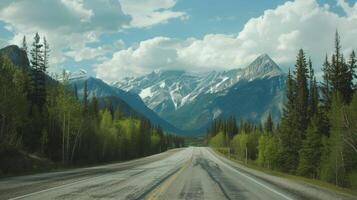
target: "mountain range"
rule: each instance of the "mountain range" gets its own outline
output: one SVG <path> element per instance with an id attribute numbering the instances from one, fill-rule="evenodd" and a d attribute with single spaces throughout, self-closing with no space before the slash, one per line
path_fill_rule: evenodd
<path id="1" fill-rule="evenodd" d="M 281 114 L 283 101 L 286 75 L 272 59 L 267 54 L 263 54 L 254 60 L 250 65 L 245 68 L 220 72 L 214 71 L 202 74 L 194 74 L 183 71 L 172 70 L 168 71 L 155 71 L 147 75 L 139 77 L 128 78 L 112 83 L 112 85 L 126 91 L 138 94 L 147 106 L 154 111 L 160 116 L 175 126 L 187 132 L 198 133 L 204 131 L 213 119 L 234 116 L 238 119 L 242 118 L 256 122 L 260 122 L 266 118 L 269 113 L 272 113 L 274 119 L 277 121 Z"/>

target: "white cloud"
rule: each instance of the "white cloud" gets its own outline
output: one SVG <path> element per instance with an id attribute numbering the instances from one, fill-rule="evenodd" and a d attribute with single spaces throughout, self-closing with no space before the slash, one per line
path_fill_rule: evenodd
<path id="1" fill-rule="evenodd" d="M 124 41 L 120 40 L 111 45 L 105 45 L 94 48 L 88 47 L 84 47 L 78 50 L 73 50 L 65 52 L 65 56 L 72 58 L 77 62 L 83 61 L 84 60 L 88 60 L 95 59 L 103 61 L 106 60 L 106 56 L 111 53 L 120 50 L 124 48 L 125 46 Z"/>
<path id="2" fill-rule="evenodd" d="M 52 48 L 51 61 L 52 65 L 58 65 L 65 60 L 64 51 L 83 53 L 86 49 L 86 44 L 99 41 L 99 36 L 105 33 L 116 32 L 122 30 L 125 25 L 129 25 L 131 17 L 122 12 L 120 3 L 115 0 L 30 0 L 2 0 L 0 4 L 0 20 L 6 23 L 6 27 L 11 27 L 10 31 L 15 35 L 9 43 L 16 44 L 21 44 L 23 35 L 26 35 L 28 42 L 32 42 L 33 33 L 39 32 L 41 36 L 46 36 Z M 78 55 L 77 58 L 83 57 L 83 55 Z"/>
<path id="3" fill-rule="evenodd" d="M 46 36 L 52 48 L 51 57 L 51 66 L 61 66 L 67 58 L 72 58 L 76 61 L 92 59 L 96 59 L 100 61 L 106 60 L 111 51 L 116 52 L 124 47 L 118 48 L 113 43 L 112 47 L 105 46 L 94 48 L 88 47 L 88 44 L 95 42 L 100 43 L 100 35 L 121 31 L 125 28 L 134 27 L 150 27 L 156 24 L 164 23 L 173 18 L 178 18 L 185 19 L 189 16 L 182 12 L 171 11 L 177 0 L 72 0 L 0 0 L 0 21 L 5 22 L 5 28 L 14 34 L 13 38 L 8 43 L 21 45 L 23 35 L 26 35 L 29 46 L 35 33 L 39 32 L 41 36 Z"/>
<path id="4" fill-rule="evenodd" d="M 116 52 L 111 59 L 104 62 L 98 66 L 97 71 L 97 76 L 105 78 L 106 81 L 116 80 L 120 77 L 129 76 L 133 76 L 141 74 L 150 72 L 155 69 L 159 67 L 161 68 L 166 67 L 171 69 L 176 66 L 170 66 L 173 60 L 175 65 L 177 62 L 177 54 L 176 45 L 180 45 L 180 42 L 169 38 L 161 37 L 157 37 L 150 40 L 143 41 L 136 47 L 130 47 L 127 49 Z M 119 63 L 120 67 L 113 67 L 118 66 Z"/>
<path id="5" fill-rule="evenodd" d="M 357 34 L 357 19 L 354 14 L 357 10 L 357 2 L 352 8 L 347 4 L 343 4 L 344 1 L 339 0 L 339 5 L 343 6 L 348 16 L 340 16 L 329 9 L 329 6 L 324 5 L 320 5 L 314 0 L 296 0 L 287 2 L 274 9 L 266 10 L 262 16 L 250 19 L 245 25 L 242 31 L 236 35 L 213 34 L 209 34 L 201 39 L 190 38 L 182 40 L 158 37 L 149 40 L 143 41 L 139 44 L 117 52 L 113 55 L 112 59 L 108 60 L 97 66 L 97 76 L 108 81 L 114 81 L 126 76 L 141 75 L 158 68 L 165 69 L 183 69 L 191 71 L 205 71 L 215 69 L 226 69 L 238 67 L 244 67 L 247 65 L 260 54 L 267 53 L 279 64 L 284 67 L 293 67 L 298 49 L 302 48 L 306 50 L 308 54 L 312 59 L 318 74 L 325 54 L 333 51 L 334 32 L 338 29 L 341 35 L 342 45 L 346 53 L 351 50 L 357 48 L 357 41 L 355 37 Z"/>
<path id="6" fill-rule="evenodd" d="M 178 18 L 184 20 L 188 18 L 188 15 L 184 12 L 173 11 L 172 9 L 176 4 L 177 0 L 119 0 L 122 6 L 123 12 L 133 17 L 129 27 L 137 27 L 141 28 L 146 27 L 150 27 L 154 25 L 163 23 L 167 23 L 169 19 Z"/>
<path id="7" fill-rule="evenodd" d="M 80 15 L 81 17 L 80 22 L 87 22 L 91 20 L 89 19 L 93 16 L 93 12 L 94 11 L 85 9 L 83 4 L 83 0 L 61 0 L 62 3 L 70 10 L 76 14 Z"/>
<path id="8" fill-rule="evenodd" d="M 357 18 L 357 1 L 351 8 L 346 1 L 345 3 L 345 0 L 337 0 L 337 4 L 342 7 L 342 8 L 349 17 Z"/>

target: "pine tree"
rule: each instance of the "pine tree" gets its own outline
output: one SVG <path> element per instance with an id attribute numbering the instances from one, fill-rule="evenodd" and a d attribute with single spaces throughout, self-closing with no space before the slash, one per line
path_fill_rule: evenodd
<path id="1" fill-rule="evenodd" d="M 352 84 L 351 87 L 354 91 L 355 90 L 357 89 L 357 83 L 355 86 L 353 83 L 353 79 L 357 77 L 356 71 L 355 71 L 357 67 L 357 62 L 356 58 L 355 51 L 352 51 L 351 55 L 350 53 L 350 57 L 348 63 L 349 71 L 348 82 Z"/>
<path id="2" fill-rule="evenodd" d="M 310 118 L 317 114 L 317 112 L 319 100 L 318 88 L 316 79 L 313 68 L 311 59 L 309 59 L 309 112 Z"/>
<path id="3" fill-rule="evenodd" d="M 42 71 L 45 72 L 49 66 L 49 61 L 50 51 L 50 47 L 46 39 L 46 37 L 43 37 L 43 45 L 44 49 L 43 54 L 43 62 Z"/>
<path id="4" fill-rule="evenodd" d="M 352 72 L 350 72 L 350 68 L 346 62 L 342 54 L 341 59 L 341 61 L 340 66 L 341 64 L 341 69 L 340 82 L 341 88 L 339 92 L 341 95 L 343 99 L 344 103 L 348 104 L 351 102 L 353 94 L 353 79 Z"/>
<path id="5" fill-rule="evenodd" d="M 280 143 L 280 147 L 279 166 L 281 170 L 294 173 L 295 169 L 297 168 L 299 157 L 298 151 L 300 150 L 302 137 L 301 133 L 298 130 L 299 125 L 298 122 L 298 118 L 296 110 L 296 82 L 289 69 L 289 73 L 287 79 L 287 87 L 286 91 L 287 97 L 287 101 L 284 107 L 282 120 L 279 129 Z"/>
<path id="6" fill-rule="evenodd" d="M 86 114 L 88 113 L 88 90 L 87 81 L 88 80 L 84 81 L 84 85 L 83 98 L 83 113 Z"/>
<path id="7" fill-rule="evenodd" d="M 89 111 L 90 115 L 96 119 L 98 119 L 99 114 L 99 110 L 98 101 L 95 95 L 94 94 L 90 103 L 90 106 Z"/>
<path id="8" fill-rule="evenodd" d="M 326 55 L 322 70 L 323 72 L 323 78 L 322 89 L 321 89 L 323 97 L 322 98 L 323 105 L 325 110 L 329 110 L 331 102 L 331 84 L 330 75 L 332 70 L 331 69 L 331 65 L 328 60 L 328 56 Z"/>
<path id="9" fill-rule="evenodd" d="M 297 132 L 298 130 L 302 137 L 303 137 L 307 128 L 309 118 L 308 113 L 308 105 L 309 93 L 307 81 L 308 75 L 308 70 L 304 50 L 300 49 L 297 59 L 295 67 L 296 81 L 296 96 L 295 107 L 297 114 L 298 126 Z"/>
<path id="10" fill-rule="evenodd" d="M 114 107 L 112 101 L 111 97 L 110 99 L 109 97 L 107 100 L 107 106 L 106 104 L 107 109 L 109 112 L 112 118 L 112 120 L 114 120 L 115 110 L 114 112 Z"/>
<path id="11" fill-rule="evenodd" d="M 27 55 L 28 53 L 28 49 L 27 45 L 26 36 L 23 37 L 22 46 L 22 51 L 23 49 L 26 53 Z"/>
<path id="12" fill-rule="evenodd" d="M 32 45 L 31 54 L 31 65 L 33 74 L 34 84 L 34 89 L 35 89 L 33 97 L 33 103 L 37 105 L 40 110 L 42 110 L 42 108 L 46 100 L 45 87 L 45 72 L 43 68 L 43 60 L 44 62 L 43 53 L 43 46 L 40 42 L 40 37 L 38 33 L 36 33 L 34 39 L 34 41 Z"/>
<path id="13" fill-rule="evenodd" d="M 274 124 L 273 122 L 271 113 L 269 113 L 269 114 L 264 125 L 264 128 L 267 133 L 272 133 L 274 128 Z"/>
<path id="14" fill-rule="evenodd" d="M 287 80 L 287 101 L 285 105 L 284 111 L 283 113 L 285 118 L 286 118 L 294 111 L 295 107 L 295 100 L 296 94 L 295 90 L 296 86 L 296 81 L 295 81 L 293 76 L 290 71 L 290 68 L 288 73 Z"/>
<path id="15" fill-rule="evenodd" d="M 320 166 L 320 162 L 322 151 L 321 130 L 320 125 L 321 123 L 317 115 L 315 115 L 312 120 L 309 126 L 308 127 L 306 135 L 306 139 L 303 141 L 301 150 L 299 152 L 299 164 L 298 171 L 297 171 L 299 175 L 306 176 L 312 178 L 318 178 L 319 174 Z"/>
<path id="16" fill-rule="evenodd" d="M 351 101 L 353 93 L 353 81 L 351 78 L 351 72 L 350 68 L 346 63 L 343 55 L 341 52 L 340 36 L 336 30 L 335 41 L 335 51 L 333 55 L 332 56 L 332 61 L 328 71 L 327 69 L 323 72 L 328 73 L 324 76 L 327 77 L 330 83 L 331 87 L 331 91 L 333 94 L 337 94 L 341 95 L 341 97 L 344 103 L 348 103 Z"/>
<path id="17" fill-rule="evenodd" d="M 78 89 L 76 84 L 74 84 L 74 95 L 77 101 L 79 99 L 78 96 Z"/>

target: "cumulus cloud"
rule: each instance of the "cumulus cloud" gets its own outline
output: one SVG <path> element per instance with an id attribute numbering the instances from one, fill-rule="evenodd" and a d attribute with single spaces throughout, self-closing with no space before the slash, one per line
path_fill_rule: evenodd
<path id="1" fill-rule="evenodd" d="M 357 1 L 351 8 L 345 0 L 337 0 L 339 6 L 341 6 L 345 13 L 350 17 L 357 18 Z"/>
<path id="2" fill-rule="evenodd" d="M 24 35 L 26 36 L 29 43 L 36 32 L 39 32 L 41 36 L 46 36 L 52 48 L 51 57 L 51 65 L 60 65 L 68 58 L 72 58 L 76 61 L 92 59 L 106 60 L 106 58 L 111 51 L 115 52 L 123 48 L 123 44 L 120 48 L 114 44 L 110 47 L 106 45 L 93 48 L 87 44 L 94 43 L 100 43 L 100 36 L 104 34 L 122 31 L 126 28 L 136 27 L 137 28 L 150 27 L 156 24 L 164 23 L 173 18 L 184 18 L 188 16 L 182 12 L 171 11 L 176 4 L 176 0 L 91 0 L 6 0 L 0 0 L 0 21 L 5 22 L 5 28 L 14 34 L 13 38 L 8 42 L 11 44 L 20 44 Z M 1 40 L 0 44 L 5 44 Z"/>
<path id="3" fill-rule="evenodd" d="M 137 27 L 141 28 L 146 27 L 150 27 L 154 25 L 163 23 L 167 23 L 169 19 L 178 18 L 184 20 L 188 18 L 188 16 L 185 12 L 173 11 L 172 9 L 176 4 L 177 0 L 120 0 L 124 13 L 129 15 L 133 18 L 130 24 L 130 27 Z"/>
<path id="4" fill-rule="evenodd" d="M 7 29 L 13 32 L 14 36 L 9 43 L 16 44 L 21 44 L 22 38 L 25 35 L 30 43 L 35 32 L 39 32 L 41 36 L 46 36 L 52 48 L 51 64 L 56 65 L 62 62 L 67 58 L 63 55 L 65 51 L 82 53 L 88 51 L 87 44 L 99 41 L 99 36 L 105 33 L 116 32 L 122 30 L 125 25 L 129 25 L 131 17 L 122 12 L 120 3 L 115 0 L 49 0 L 17 0 L 15 1 L 5 0 L 0 2 L 0 20 L 6 23 Z M 83 55 L 72 56 L 79 60 L 92 57 L 83 57 Z M 91 56 L 94 58 L 97 56 Z"/>
<path id="5" fill-rule="evenodd" d="M 94 48 L 89 47 L 85 47 L 78 50 L 72 50 L 65 52 L 65 56 L 69 57 L 73 59 L 77 62 L 84 61 L 82 60 L 101 59 L 106 60 L 106 56 L 111 54 L 111 53 L 122 49 L 126 46 L 122 40 L 120 40 L 111 45 L 105 45 Z"/>
<path id="6" fill-rule="evenodd" d="M 353 49 L 357 49 L 357 41 L 355 37 L 357 34 L 357 19 L 354 13 L 357 12 L 357 3 L 353 6 L 348 5 L 345 1 L 339 0 L 338 5 L 342 6 L 347 14 L 346 16 L 340 16 L 329 9 L 329 6 L 323 5 L 319 5 L 316 0 L 296 0 L 287 2 L 274 9 L 267 10 L 259 17 L 250 19 L 245 25 L 242 31 L 235 35 L 215 34 L 209 34 L 200 39 L 190 38 L 181 40 L 169 38 L 158 37 L 143 41 L 138 44 L 123 50 L 116 52 L 111 59 L 99 64 L 96 68 L 97 76 L 108 81 L 114 81 L 127 76 L 135 76 L 152 71 L 154 69 L 182 69 L 190 71 L 206 71 L 214 69 L 225 69 L 245 67 L 260 54 L 267 53 L 279 64 L 284 68 L 293 67 L 298 49 L 302 48 L 305 49 L 314 62 L 317 73 L 319 73 L 323 59 L 326 53 L 331 53 L 333 49 L 334 34 L 337 28 L 342 36 L 342 43 L 344 52 L 348 53 Z"/>

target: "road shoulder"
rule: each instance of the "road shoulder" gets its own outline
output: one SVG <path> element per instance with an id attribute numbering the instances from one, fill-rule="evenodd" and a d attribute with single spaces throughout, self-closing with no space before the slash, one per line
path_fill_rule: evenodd
<path id="1" fill-rule="evenodd" d="M 331 199 L 352 200 L 357 200 L 357 197 L 349 194 L 346 194 L 334 191 L 315 185 L 282 177 L 276 176 L 254 169 L 248 167 L 241 164 L 236 161 L 233 161 L 227 158 L 222 154 L 210 148 L 208 150 L 218 158 L 222 161 L 231 166 L 237 170 L 259 179 L 266 182 L 274 185 L 280 188 L 282 188 L 290 192 L 299 196 L 303 199 L 308 199 L 327 200 Z"/>

